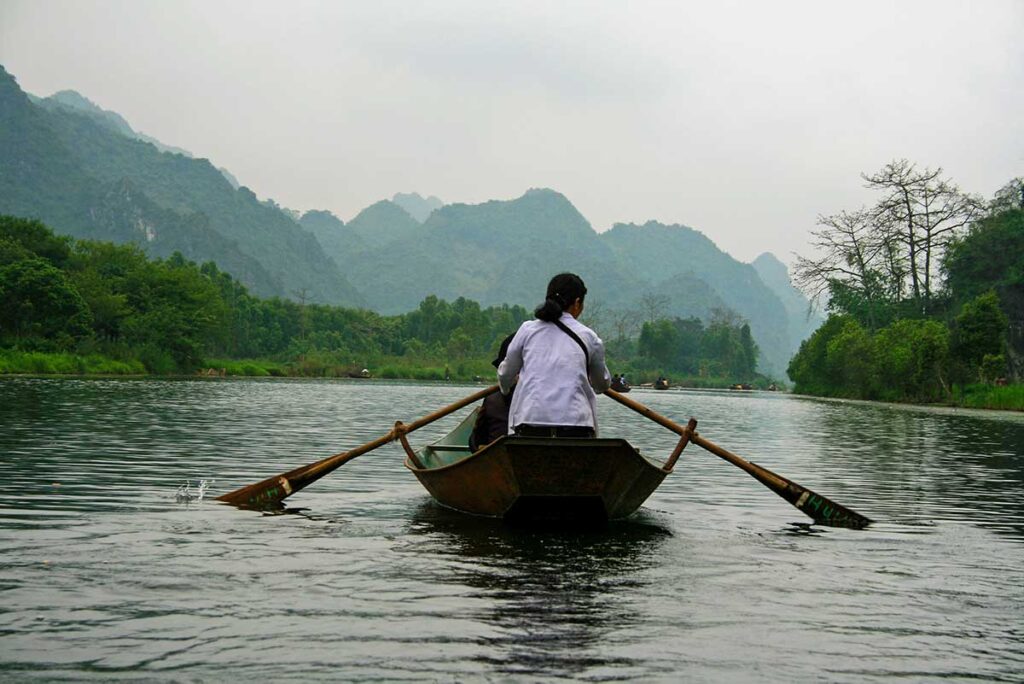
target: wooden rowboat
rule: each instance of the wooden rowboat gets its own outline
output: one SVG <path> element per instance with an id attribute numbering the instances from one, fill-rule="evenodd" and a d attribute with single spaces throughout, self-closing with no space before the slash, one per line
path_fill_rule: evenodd
<path id="1" fill-rule="evenodd" d="M 407 453 L 406 466 L 441 505 L 466 513 L 515 521 L 532 520 L 552 520 L 597 522 L 625 518 L 637 510 L 671 471 L 678 456 L 676 452 L 664 465 L 654 464 L 624 439 L 545 438 L 512 436 L 503 437 L 473 453 L 467 444 L 476 416 L 475 411 L 445 437 L 414 453 L 404 441 Z"/>
<path id="2" fill-rule="evenodd" d="M 397 438 L 407 453 L 406 465 L 439 502 L 451 508 L 473 514 L 511 519 L 524 518 L 602 520 L 623 518 L 636 510 L 672 469 L 683 449 L 690 441 L 743 470 L 819 523 L 860 529 L 870 524 L 871 520 L 776 473 L 748 461 L 696 433 L 697 419 L 691 418 L 685 427 L 610 389 L 605 395 L 681 436 L 678 444 L 662 467 L 646 459 L 624 439 L 558 439 L 502 437 L 472 454 L 467 442 L 477 415 L 473 412 L 453 432 L 417 453 L 408 445 L 407 434 L 499 391 L 495 384 L 406 425 L 399 420 L 390 431 L 369 442 L 219 496 L 217 500 L 243 508 L 263 509 L 280 506 L 284 499 L 352 460 Z"/>

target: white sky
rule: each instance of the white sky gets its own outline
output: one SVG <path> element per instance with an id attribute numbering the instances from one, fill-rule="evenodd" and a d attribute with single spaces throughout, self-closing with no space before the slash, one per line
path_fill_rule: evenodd
<path id="1" fill-rule="evenodd" d="M 791 263 L 793 252 L 808 253 L 807 238 L 818 214 L 856 208 L 871 200 L 859 176 L 899 157 L 944 170 L 962 188 L 988 197 L 1013 176 L 1024 175 L 1024 0 L 736 2 L 411 2 L 225 2 L 0 0 L 0 61 L 26 91 L 43 96 L 69 88 L 124 116 L 135 129 L 224 166 L 259 195 L 296 210 L 329 209 L 346 221 L 367 205 L 401 191 L 435 195 L 449 203 L 515 198 L 531 187 L 550 187 L 565 194 L 599 232 L 618 222 L 684 223 L 702 231 L 732 255 L 747 262 L 766 250 Z"/>

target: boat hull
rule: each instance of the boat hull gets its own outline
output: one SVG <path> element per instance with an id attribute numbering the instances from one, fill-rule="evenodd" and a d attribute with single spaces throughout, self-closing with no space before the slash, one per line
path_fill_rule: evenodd
<path id="1" fill-rule="evenodd" d="M 635 512 L 661 483 L 667 472 L 644 457 L 624 439 L 599 439 L 503 437 L 475 453 L 460 445 L 458 429 L 446 439 L 425 448 L 416 455 L 421 467 L 408 458 L 405 464 L 440 504 L 471 514 L 514 520 L 604 521 L 624 518 Z"/>

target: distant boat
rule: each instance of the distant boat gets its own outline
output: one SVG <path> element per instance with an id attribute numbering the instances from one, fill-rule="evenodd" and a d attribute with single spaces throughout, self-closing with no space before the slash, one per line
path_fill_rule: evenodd
<path id="1" fill-rule="evenodd" d="M 628 382 L 624 381 L 621 377 L 617 376 L 613 378 L 610 387 L 614 390 L 621 393 L 627 393 L 630 391 L 631 387 Z"/>
<path id="2" fill-rule="evenodd" d="M 657 390 L 665 390 L 669 388 L 669 382 L 667 378 L 661 377 L 655 381 L 653 387 Z"/>
<path id="3" fill-rule="evenodd" d="M 747 383 L 737 383 L 730 386 L 729 389 L 736 390 L 746 390 L 748 391 L 753 389 L 751 384 Z"/>

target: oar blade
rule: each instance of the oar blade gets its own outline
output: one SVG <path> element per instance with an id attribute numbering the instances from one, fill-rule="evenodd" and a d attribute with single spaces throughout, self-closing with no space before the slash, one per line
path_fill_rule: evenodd
<path id="1" fill-rule="evenodd" d="M 695 433 L 690 436 L 692 441 L 705 449 L 742 469 L 807 515 L 819 524 L 858 529 L 862 529 L 872 522 L 869 518 L 808 489 L 768 469 L 746 460 Z"/>
<path id="2" fill-rule="evenodd" d="M 828 498 L 778 475 L 773 473 L 775 477 L 785 480 L 786 486 L 780 489 L 751 473 L 756 478 L 769 486 L 790 503 L 817 523 L 830 526 L 857 529 L 862 529 L 870 524 L 872 520 Z M 766 470 L 756 464 L 750 464 L 762 470 Z"/>
<path id="3" fill-rule="evenodd" d="M 294 491 L 288 479 L 281 474 L 244 487 L 217 497 L 217 500 L 242 508 L 257 509 L 274 508 L 280 506 L 282 501 Z"/>

